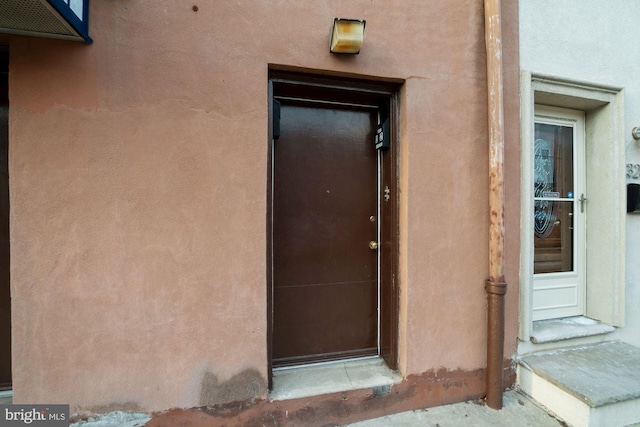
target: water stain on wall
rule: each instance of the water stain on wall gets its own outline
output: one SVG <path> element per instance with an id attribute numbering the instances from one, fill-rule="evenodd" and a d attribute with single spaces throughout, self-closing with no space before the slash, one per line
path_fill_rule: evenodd
<path id="1" fill-rule="evenodd" d="M 221 405 L 226 403 L 246 401 L 265 397 L 267 387 L 266 382 L 257 369 L 247 369 L 233 376 L 226 381 L 221 383 L 216 375 L 208 371 L 205 372 L 202 379 L 199 400 L 199 406 L 208 406 Z"/>
<path id="2" fill-rule="evenodd" d="M 188 425 L 192 427 L 233 426 L 295 426 L 320 427 L 340 425 L 400 412 L 437 406 L 449 403 L 483 399 L 486 387 L 486 369 L 449 371 L 444 368 L 406 377 L 401 383 L 382 388 L 354 390 L 304 398 L 275 401 L 266 400 L 261 392 L 266 392 L 265 383 L 256 371 L 244 371 L 221 384 L 213 374 L 207 372 L 203 377 L 201 399 L 226 400 L 230 403 L 212 404 L 202 408 L 176 409 L 155 414 L 146 427 L 171 427 L 177 425 Z M 510 386 L 515 380 L 513 360 L 505 360 L 505 386 Z M 230 390 L 233 395 L 234 403 L 221 397 Z M 241 400 L 239 396 L 253 394 L 250 400 Z M 244 381 L 248 381 L 235 391 L 231 391 Z"/>

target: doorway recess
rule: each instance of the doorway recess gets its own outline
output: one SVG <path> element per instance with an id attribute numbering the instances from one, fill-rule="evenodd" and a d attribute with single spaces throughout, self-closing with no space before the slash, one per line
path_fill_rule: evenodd
<path id="1" fill-rule="evenodd" d="M 390 369 L 397 369 L 398 292 L 397 275 L 398 256 L 397 151 L 397 83 L 374 82 L 286 72 L 273 70 L 269 77 L 270 112 L 267 251 L 268 257 L 268 349 L 270 369 L 319 363 L 372 357 L 382 359 Z"/>

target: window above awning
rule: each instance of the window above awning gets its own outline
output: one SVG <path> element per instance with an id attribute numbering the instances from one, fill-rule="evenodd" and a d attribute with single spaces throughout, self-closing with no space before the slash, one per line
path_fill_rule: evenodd
<path id="1" fill-rule="evenodd" d="M 92 41 L 88 34 L 89 0 L 0 0 L 0 33 L 5 33 L 72 40 L 81 41 L 91 43 Z"/>

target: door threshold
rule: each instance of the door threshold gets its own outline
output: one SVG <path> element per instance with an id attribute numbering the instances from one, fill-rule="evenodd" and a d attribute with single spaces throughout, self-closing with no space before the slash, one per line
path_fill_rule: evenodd
<path id="1" fill-rule="evenodd" d="M 591 336 L 607 334 L 615 331 L 614 327 L 583 316 L 555 319 L 537 321 L 533 323 L 533 329 L 531 335 L 531 341 L 536 344 L 561 341 Z"/>
<path id="2" fill-rule="evenodd" d="M 391 370 L 386 364 L 383 359 L 377 356 L 370 357 L 310 364 L 301 366 L 277 368 L 273 369 L 273 388 L 268 396 L 271 401 L 301 398 L 346 391 L 373 388 L 375 393 L 385 393 L 392 385 L 402 382 L 402 377 L 396 372 Z"/>

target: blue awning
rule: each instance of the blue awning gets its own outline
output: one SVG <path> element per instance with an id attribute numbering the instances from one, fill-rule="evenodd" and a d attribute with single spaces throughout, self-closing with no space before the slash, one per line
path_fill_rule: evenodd
<path id="1" fill-rule="evenodd" d="M 92 41 L 88 34 L 89 0 L 0 0 L 0 33 L 6 33 L 73 40 L 91 43 Z"/>

